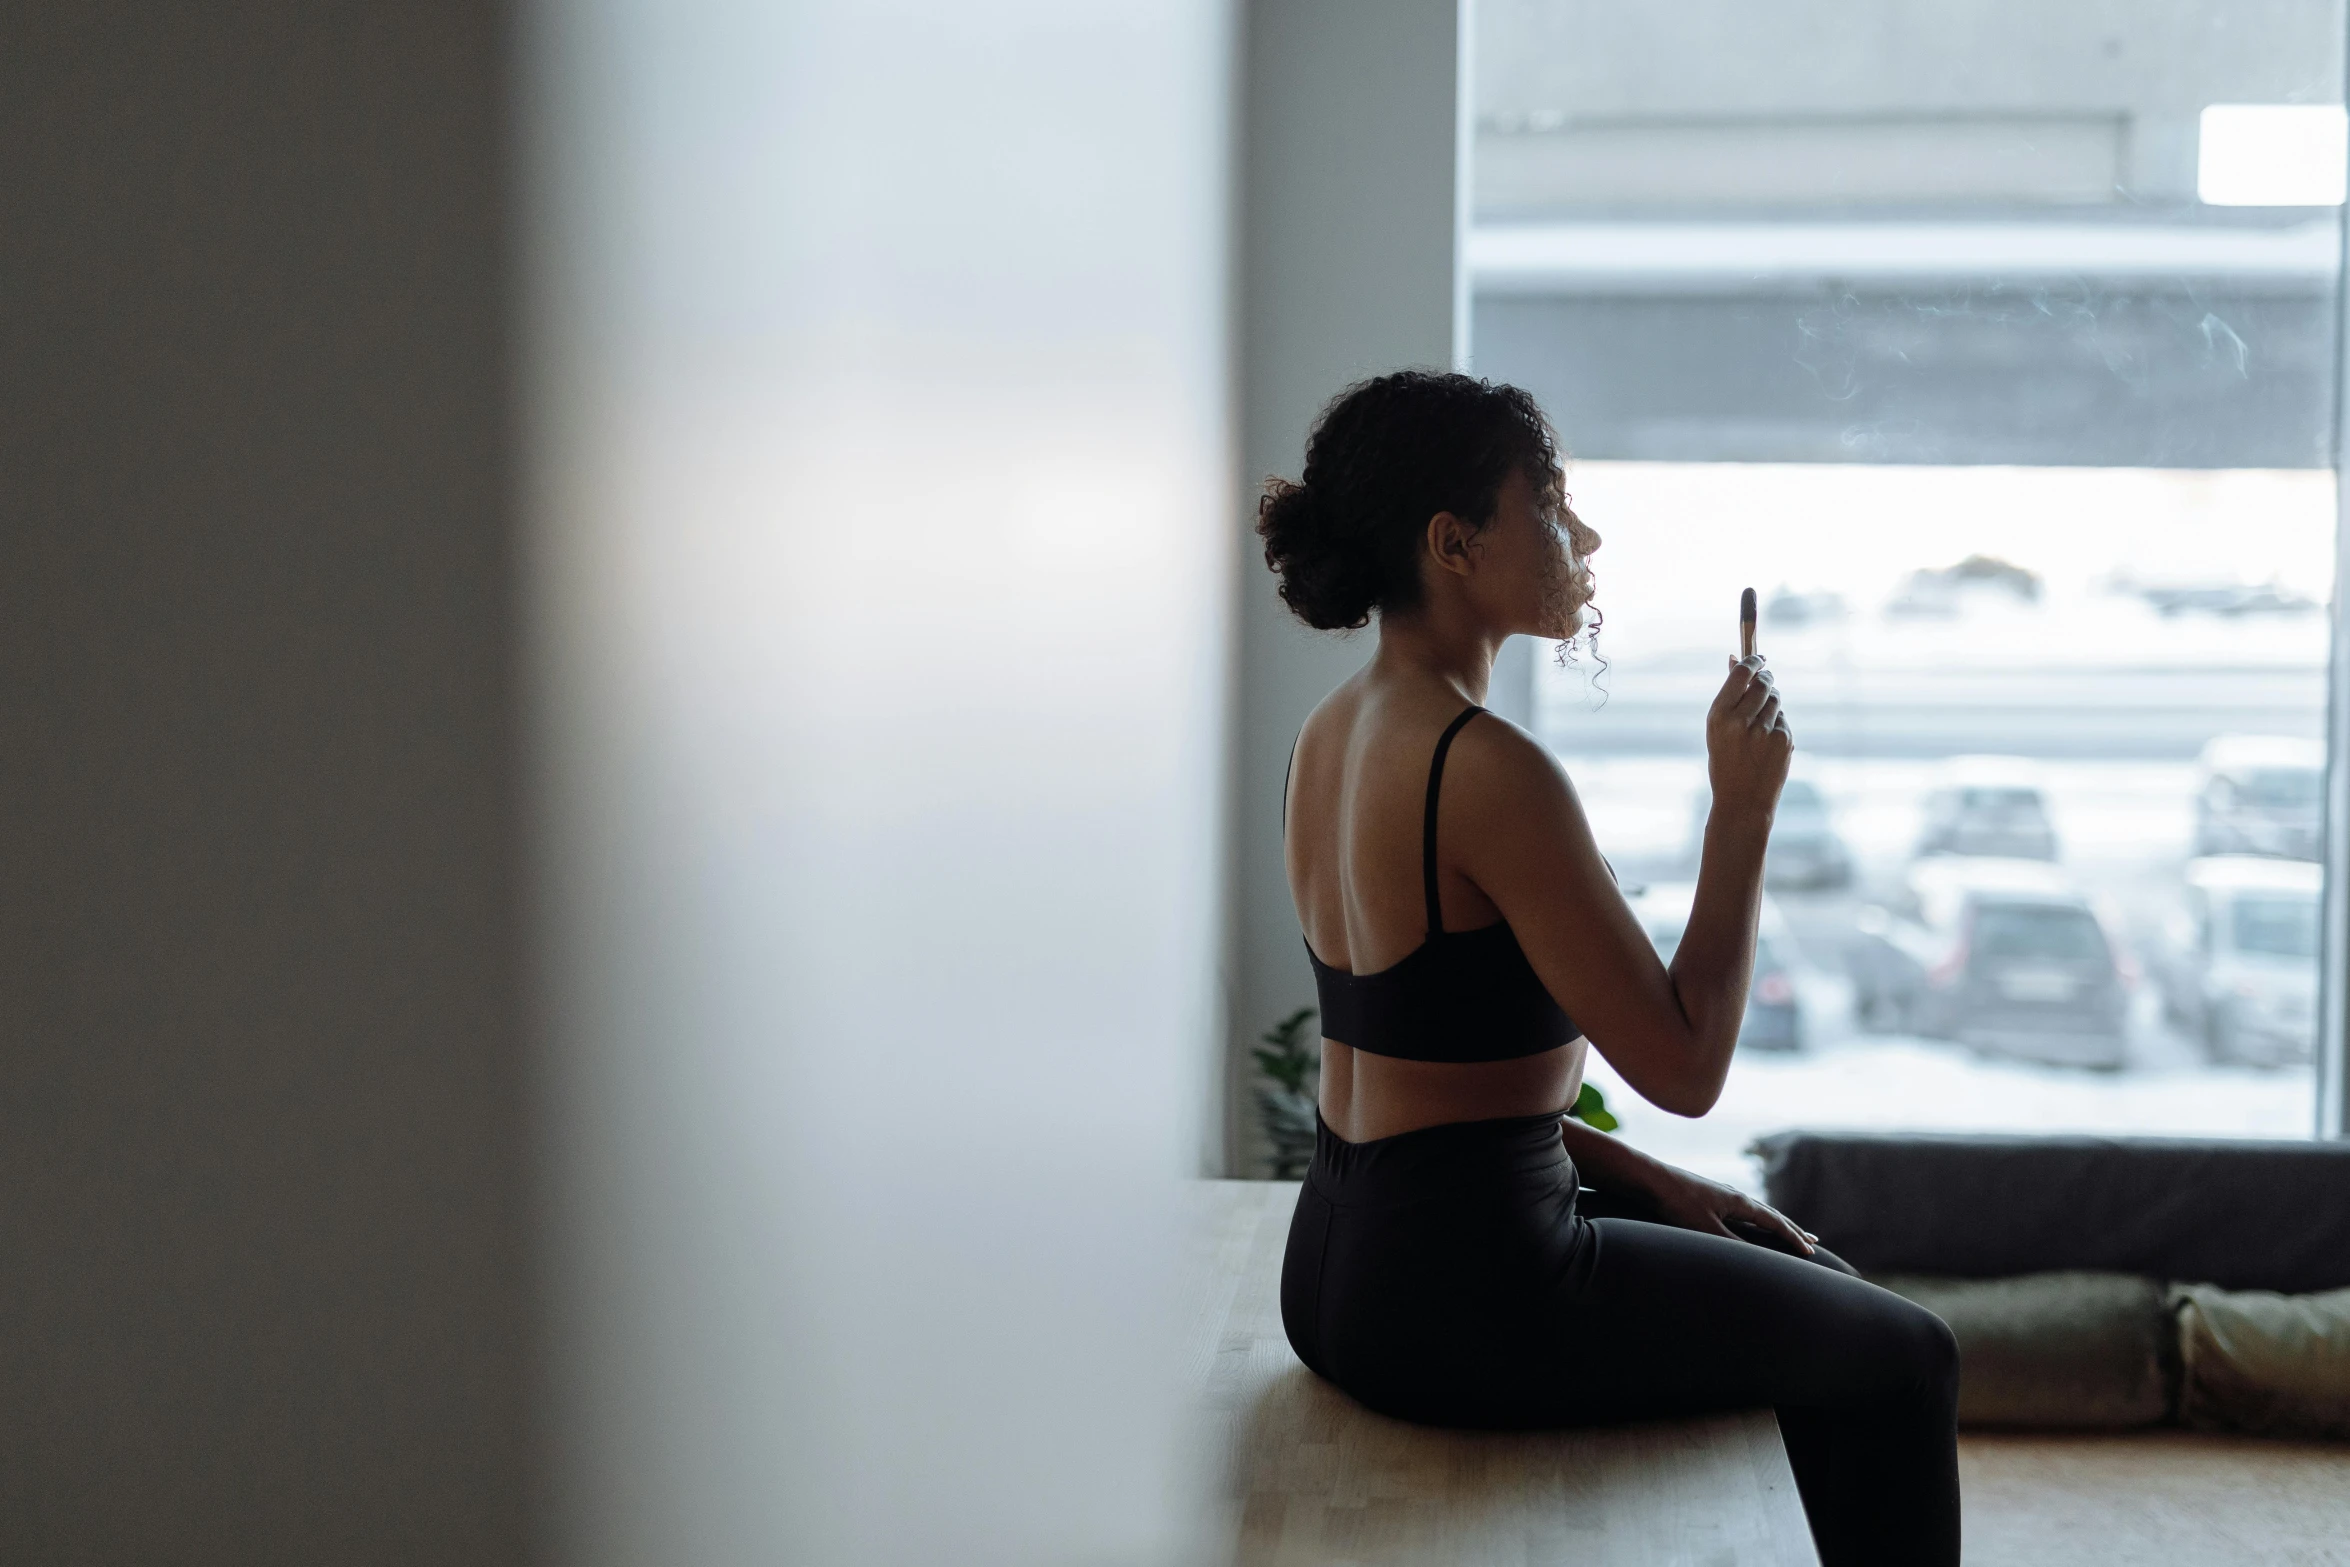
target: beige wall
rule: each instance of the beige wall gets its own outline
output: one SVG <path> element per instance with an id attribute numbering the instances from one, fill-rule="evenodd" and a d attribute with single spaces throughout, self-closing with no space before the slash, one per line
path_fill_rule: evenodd
<path id="1" fill-rule="evenodd" d="M 0 254 L 7 363 L 0 389 L 0 1258 L 0 1558 L 22 1563 L 509 1563 L 527 1554 L 529 1273 L 519 868 L 509 295 L 507 7 L 432 0 L 407 7 L 16 7 L 0 27 Z"/>

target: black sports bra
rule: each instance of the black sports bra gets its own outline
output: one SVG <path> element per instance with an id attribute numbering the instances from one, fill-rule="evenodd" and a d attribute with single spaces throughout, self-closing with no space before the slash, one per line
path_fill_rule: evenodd
<path id="1" fill-rule="evenodd" d="M 1305 943 L 1317 984 L 1323 1037 L 1377 1055 L 1420 1061 L 1466 1063 L 1513 1059 L 1541 1053 L 1573 1041 L 1581 1032 L 1544 987 L 1506 921 L 1453 934 L 1442 928 L 1437 871 L 1438 800 L 1445 759 L 1454 737 L 1483 708 L 1471 705 L 1450 724 L 1435 747 L 1424 811 L 1423 872 L 1428 934 L 1420 947 L 1388 968 L 1362 976 L 1325 965 Z"/>

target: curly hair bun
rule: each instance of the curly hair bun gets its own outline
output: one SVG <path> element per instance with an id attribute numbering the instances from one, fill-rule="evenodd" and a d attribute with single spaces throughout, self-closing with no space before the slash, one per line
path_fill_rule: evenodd
<path id="1" fill-rule="evenodd" d="M 1366 625 L 1380 598 L 1376 555 L 1351 538 L 1308 486 L 1275 478 L 1267 480 L 1258 507 L 1257 530 L 1263 541 L 1266 563 L 1280 576 L 1279 595 L 1294 614 L 1315 630 L 1352 629 Z"/>
<path id="2" fill-rule="evenodd" d="M 1525 391 L 1458 374 L 1413 370 L 1373 378 L 1346 389 L 1322 411 L 1309 437 L 1302 480 L 1267 479 L 1258 506 L 1257 528 L 1267 565 L 1278 575 L 1280 596 L 1297 617 L 1316 629 L 1350 629 L 1365 626 L 1373 613 L 1408 612 L 1422 600 L 1421 557 L 1428 520 L 1447 511 L 1481 527 L 1493 517 L 1501 487 L 1513 471 L 1525 473 L 1544 495 L 1556 500 L 1558 449 L 1549 421 Z"/>

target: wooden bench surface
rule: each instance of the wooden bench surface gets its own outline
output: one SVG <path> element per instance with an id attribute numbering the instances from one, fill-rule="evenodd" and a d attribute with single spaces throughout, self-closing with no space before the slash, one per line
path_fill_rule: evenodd
<path id="1" fill-rule="evenodd" d="M 1296 1182 L 1201 1182 L 1202 1221 L 1195 1231 L 1193 1368 L 1211 1419 L 1243 1567 L 1326 1567 L 1330 1564 L 1427 1564 L 1431 1567 L 1542 1567 L 1565 1563 L 1714 1567 L 1816 1567 L 1817 1560 L 1774 1417 L 1768 1410 L 1687 1422 L 1528 1434 L 1441 1432 L 1369 1413 L 1304 1369 L 1287 1344 L 1278 1313 L 1278 1277 Z"/>

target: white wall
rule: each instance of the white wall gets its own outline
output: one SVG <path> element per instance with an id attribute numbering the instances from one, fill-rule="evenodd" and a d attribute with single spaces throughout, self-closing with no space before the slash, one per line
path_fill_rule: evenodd
<path id="1" fill-rule="evenodd" d="M 578 1562 L 1139 1563 L 1167 1558 L 1198 1512 L 1184 1486 L 1169 1310 L 1176 1178 L 1195 1171 L 1220 1030 L 1212 999 L 1225 622 L 1233 549 L 1224 351 L 1228 16 L 1215 0 L 902 0 L 898 3 L 610 0 L 537 10 L 533 533 L 547 977 L 559 1543 Z"/>

